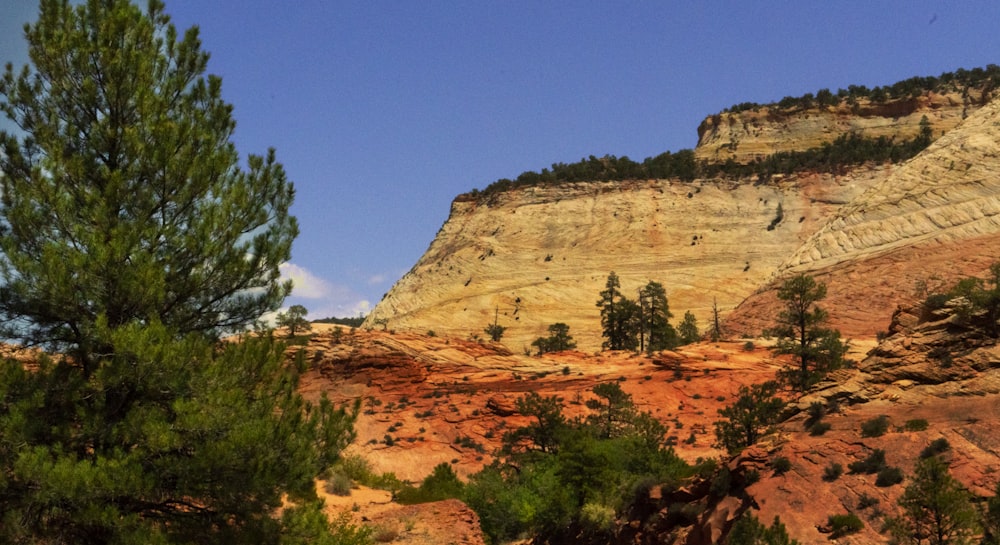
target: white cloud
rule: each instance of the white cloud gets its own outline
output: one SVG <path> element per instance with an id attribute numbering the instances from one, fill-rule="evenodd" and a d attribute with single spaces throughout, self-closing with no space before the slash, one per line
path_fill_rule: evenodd
<path id="1" fill-rule="evenodd" d="M 288 262 L 281 264 L 279 268 L 283 279 L 290 279 L 293 283 L 293 289 L 292 296 L 307 299 L 323 299 L 329 297 L 334 290 L 328 282 L 320 278 L 301 266 Z"/>
<path id="2" fill-rule="evenodd" d="M 368 278 L 367 284 L 371 286 L 375 285 L 382 284 L 386 281 L 386 274 L 377 274 Z"/>

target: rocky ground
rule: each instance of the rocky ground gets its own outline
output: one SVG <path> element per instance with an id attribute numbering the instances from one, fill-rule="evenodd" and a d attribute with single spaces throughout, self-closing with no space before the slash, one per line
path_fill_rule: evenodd
<path id="1" fill-rule="evenodd" d="M 693 483 L 683 500 L 694 505 L 691 520 L 680 527 L 667 513 L 680 496 L 653 497 L 643 519 L 621 520 L 623 534 L 633 543 L 715 543 L 739 515 L 750 508 L 763 522 L 779 515 L 793 537 L 804 543 L 829 543 L 828 516 L 856 512 L 866 524 L 862 532 L 837 539 L 839 543 L 885 542 L 880 532 L 884 515 L 896 513 L 896 501 L 908 482 L 882 487 L 875 485 L 876 475 L 850 473 L 848 466 L 879 448 L 886 452 L 886 462 L 909 476 L 922 450 L 934 439 L 946 438 L 952 474 L 979 497 L 991 496 L 1000 477 L 1000 359 L 1000 350 L 991 343 L 976 340 L 947 314 L 921 322 L 914 313 L 899 312 L 888 328 L 890 336 L 876 348 L 874 341 L 854 343 L 855 367 L 838 371 L 811 393 L 790 403 L 780 430 L 728 463 L 737 481 L 754 472 L 760 477 L 741 492 L 720 499 L 707 496 L 707 483 Z M 512 353 L 501 345 L 434 336 L 317 326 L 310 343 L 301 348 L 312 365 L 302 389 L 311 398 L 324 392 L 336 401 L 363 400 L 357 427 L 358 438 L 348 451 L 366 457 L 377 472 L 393 472 L 401 479 L 417 482 L 443 461 L 465 477 L 489 462 L 505 430 L 524 423 L 513 402 L 528 390 L 563 398 L 569 416 L 581 413 L 590 388 L 603 381 L 618 381 L 642 409 L 652 412 L 672 429 L 669 440 L 684 458 L 725 457 L 713 446 L 716 411 L 729 403 L 740 386 L 769 380 L 782 365 L 759 340 L 751 348 L 746 341 L 706 342 L 648 357 L 624 353 L 589 354 L 568 352 L 538 357 Z M 457 501 L 399 507 L 387 492 L 357 488 L 348 497 L 327 497 L 330 514 L 346 512 L 403 543 L 480 543 L 476 515 Z M 806 408 L 815 401 L 831 408 L 823 419 L 831 428 L 821 436 L 808 433 Z M 862 424 L 883 415 L 889 423 L 887 434 L 862 438 Z M 789 460 L 789 471 L 776 473 L 771 463 L 780 456 Z M 838 479 L 823 479 L 833 463 L 845 468 Z M 941 365 L 945 346 L 951 347 L 947 365 Z M 925 430 L 912 423 L 926 420 Z"/>

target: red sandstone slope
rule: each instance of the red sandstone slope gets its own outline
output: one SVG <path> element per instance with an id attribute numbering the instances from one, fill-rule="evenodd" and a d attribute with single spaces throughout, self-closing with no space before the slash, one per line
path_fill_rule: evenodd
<path id="1" fill-rule="evenodd" d="M 945 438 L 952 447 L 945 455 L 954 476 L 978 496 L 992 495 L 1000 472 L 1000 349 L 943 313 L 922 324 L 913 315 L 900 313 L 889 330 L 893 334 L 856 367 L 838 371 L 808 395 L 793 401 L 779 430 L 728 463 L 737 482 L 756 470 L 760 478 L 740 493 L 719 499 L 708 494 L 709 482 L 694 483 L 680 492 L 654 490 L 642 516 L 634 513 L 619 523 L 621 542 L 654 544 L 683 543 L 690 545 L 716 543 L 740 514 L 750 509 L 764 522 L 780 516 L 791 535 L 802 543 L 829 543 L 828 516 L 855 512 L 866 522 L 863 532 L 838 539 L 839 543 L 878 543 L 888 541 L 880 532 L 883 515 L 896 513 L 896 501 L 909 481 L 889 487 L 875 486 L 875 475 L 851 475 L 846 468 L 875 449 L 885 449 L 888 463 L 910 475 L 921 450 L 934 439 Z M 487 463 L 504 430 L 524 421 L 513 409 L 513 400 L 528 390 L 563 397 L 570 415 L 580 410 L 590 388 L 601 381 L 616 380 L 637 402 L 670 426 L 678 453 L 689 459 L 722 454 L 711 447 L 717 410 L 730 402 L 739 385 L 765 381 L 782 365 L 763 348 L 745 352 L 742 342 L 704 343 L 649 358 L 619 352 L 593 356 L 572 352 L 536 357 L 511 354 L 500 346 L 437 337 L 360 331 L 337 335 L 324 326 L 303 349 L 313 364 L 302 387 L 310 397 L 326 392 L 336 400 L 366 399 L 358 424 L 359 438 L 350 449 L 367 457 L 378 471 L 392 471 L 403 479 L 420 480 L 439 462 L 449 462 L 465 476 Z M 820 437 L 807 433 L 803 410 L 816 400 L 836 408 L 824 419 L 832 428 Z M 470 516 L 428 504 L 426 512 L 415 506 L 407 516 L 412 520 Z M 890 422 L 890 431 L 881 437 L 861 437 L 861 424 L 884 414 Z M 389 508 L 381 502 L 347 498 L 337 505 L 355 505 L 372 520 Z M 690 504 L 691 519 L 680 524 L 670 508 L 680 502 Z M 792 469 L 778 476 L 769 465 L 776 456 L 788 458 Z M 846 473 L 834 481 L 823 480 L 825 469 L 841 463 Z M 927 420 L 926 430 L 906 430 L 907 421 Z M 942 349 L 952 354 L 948 365 L 941 365 Z"/>

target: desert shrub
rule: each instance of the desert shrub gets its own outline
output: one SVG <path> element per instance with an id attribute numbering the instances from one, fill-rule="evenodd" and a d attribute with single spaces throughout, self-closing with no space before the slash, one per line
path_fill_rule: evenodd
<path id="1" fill-rule="evenodd" d="M 827 413 L 827 408 L 825 403 L 821 401 L 816 401 L 811 403 L 807 409 L 807 418 L 805 421 L 806 428 L 810 428 L 821 420 Z"/>
<path id="2" fill-rule="evenodd" d="M 447 463 L 442 462 L 435 467 L 430 475 L 426 477 L 419 487 L 404 487 L 395 493 L 397 501 L 402 504 L 410 504 L 423 503 L 461 497 L 464 485 L 458 478 L 451 466 Z"/>
<path id="3" fill-rule="evenodd" d="M 887 466 L 885 459 L 885 451 L 881 449 L 874 449 L 865 459 L 853 462 L 848 465 L 848 469 L 853 473 L 874 474 L 881 470 Z"/>
<path id="4" fill-rule="evenodd" d="M 883 435 L 888 431 L 889 423 L 887 416 L 881 414 L 880 416 L 873 418 L 862 423 L 861 428 L 861 437 L 878 437 Z"/>
<path id="5" fill-rule="evenodd" d="M 770 527 L 766 527 L 748 510 L 735 522 L 725 542 L 729 545 L 799 545 L 798 541 L 790 538 L 785 527 L 776 515 Z"/>
<path id="6" fill-rule="evenodd" d="M 373 529 L 372 538 L 376 543 L 388 543 L 396 540 L 399 536 L 399 531 L 394 527 L 386 525 L 378 525 Z"/>
<path id="7" fill-rule="evenodd" d="M 897 467 L 884 467 L 878 471 L 878 472 L 875 484 L 880 487 L 889 487 L 901 483 L 904 477 L 901 469 Z"/>
<path id="8" fill-rule="evenodd" d="M 925 419 L 910 419 L 905 422 L 904 427 L 905 431 L 924 431 L 928 429 L 929 425 L 928 421 Z"/>
<path id="9" fill-rule="evenodd" d="M 950 449 L 950 445 L 946 438 L 941 437 L 931 442 L 928 446 L 923 449 L 920 455 L 921 459 L 929 458 L 945 452 Z"/>
<path id="10" fill-rule="evenodd" d="M 862 493 L 858 501 L 858 509 L 863 510 L 875 506 L 879 505 L 879 499 L 869 495 L 866 493 Z"/>
<path id="11" fill-rule="evenodd" d="M 749 352 L 751 352 L 755 350 L 755 345 L 753 341 L 746 341 L 743 346 L 743 350 Z"/>
<path id="12" fill-rule="evenodd" d="M 828 524 L 831 529 L 831 538 L 836 539 L 843 536 L 861 531 L 864 527 L 864 524 L 858 516 L 852 513 L 846 513 L 848 514 L 830 515 L 828 519 Z"/>
<path id="13" fill-rule="evenodd" d="M 776 475 L 780 475 L 785 473 L 791 469 L 791 463 L 787 457 L 780 456 L 773 459 L 770 464 L 775 474 Z"/>
<path id="14" fill-rule="evenodd" d="M 832 463 L 824 468 L 823 476 L 823 480 L 829 482 L 835 481 L 842 475 L 843 471 L 843 466 L 838 463 Z"/>
<path id="15" fill-rule="evenodd" d="M 345 474 L 338 471 L 335 471 L 327 480 L 323 490 L 330 494 L 340 496 L 350 496 L 353 483 L 350 477 Z"/>
<path id="16" fill-rule="evenodd" d="M 831 429 L 831 424 L 827 422 L 816 422 L 809 427 L 809 434 L 812 436 L 821 436 Z"/>

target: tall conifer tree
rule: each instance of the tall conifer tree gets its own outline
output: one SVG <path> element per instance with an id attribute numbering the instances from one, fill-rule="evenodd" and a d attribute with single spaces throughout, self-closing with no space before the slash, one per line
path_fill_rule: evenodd
<path id="1" fill-rule="evenodd" d="M 204 75 L 208 55 L 201 51 L 196 27 L 179 36 L 157 0 L 144 11 L 125 0 L 42 0 L 37 23 L 25 27 L 31 64 L 16 72 L 9 63 L 0 81 L 0 110 L 18 127 L 17 133 L 0 133 L 0 311 L 5 335 L 61 353 L 28 370 L 17 361 L 0 362 L 0 543 L 329 543 L 328 524 L 317 503 L 313 478 L 332 463 L 353 436 L 354 412 L 303 401 L 295 389 L 304 363 L 288 366 L 281 347 L 265 337 L 218 345 L 219 335 L 241 330 L 281 304 L 291 285 L 279 279 L 278 265 L 287 260 L 298 226 L 288 210 L 295 194 L 273 152 L 249 158 L 244 169 L 230 140 L 234 127 L 230 106 L 221 99 L 221 79 Z M 277 519 L 284 498 L 293 501 Z"/>

